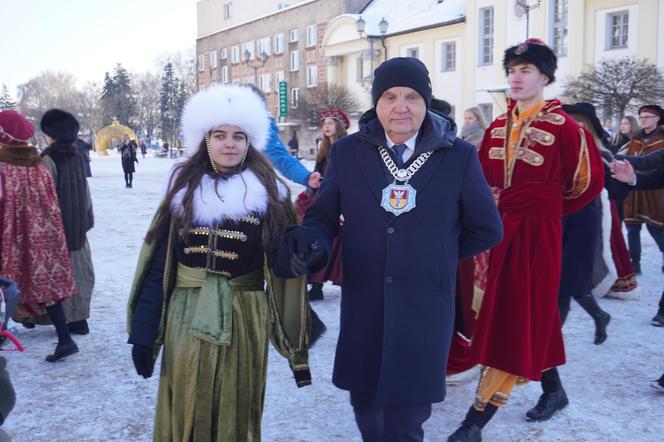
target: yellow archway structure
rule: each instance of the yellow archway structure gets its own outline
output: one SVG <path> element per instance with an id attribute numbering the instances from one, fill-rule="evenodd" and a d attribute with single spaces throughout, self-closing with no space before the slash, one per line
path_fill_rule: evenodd
<path id="1" fill-rule="evenodd" d="M 108 149 L 109 145 L 113 139 L 117 139 L 122 140 L 124 134 L 128 134 L 130 138 L 138 144 L 138 138 L 132 129 L 119 123 L 115 116 L 111 124 L 101 129 L 95 136 L 95 151 L 100 152 L 104 155 L 108 155 Z"/>

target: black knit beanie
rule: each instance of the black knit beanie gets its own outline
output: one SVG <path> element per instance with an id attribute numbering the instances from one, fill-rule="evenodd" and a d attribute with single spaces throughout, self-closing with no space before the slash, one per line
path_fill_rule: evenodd
<path id="1" fill-rule="evenodd" d="M 430 105 L 432 96 L 432 87 L 427 68 L 421 61 L 413 57 L 398 57 L 387 60 L 375 69 L 372 87 L 372 100 L 374 108 L 378 100 L 383 93 L 390 88 L 400 86 L 409 87 L 417 91 L 423 98 L 428 109 Z"/>
<path id="2" fill-rule="evenodd" d="M 71 113 L 58 109 L 50 109 L 42 117 L 40 124 L 41 131 L 56 141 L 66 143 L 72 143 L 77 139 L 79 130 L 79 124 L 75 117 Z"/>

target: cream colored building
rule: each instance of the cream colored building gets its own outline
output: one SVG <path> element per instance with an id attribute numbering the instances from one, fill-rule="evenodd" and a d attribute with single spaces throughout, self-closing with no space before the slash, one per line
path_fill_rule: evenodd
<path id="1" fill-rule="evenodd" d="M 530 9 L 526 15 L 515 0 L 375 0 L 359 14 L 340 15 L 331 21 L 323 38 L 322 45 L 328 60 L 328 80 L 345 85 L 360 94 L 366 107 L 370 107 L 370 66 L 376 66 L 387 57 L 412 55 L 420 58 L 427 66 L 431 76 L 434 95 L 453 104 L 455 120 L 461 121 L 464 109 L 478 104 L 492 118 L 504 111 L 505 74 L 502 65 L 504 49 L 526 39 L 526 35 L 541 38 L 558 53 L 557 81 L 545 90 L 547 99 L 561 94 L 565 77 L 577 75 L 585 66 L 594 64 L 604 58 L 631 56 L 647 59 L 664 68 L 664 0 L 528 0 Z M 355 23 L 361 17 L 366 23 L 366 31 L 361 37 Z M 383 18 L 387 23 L 387 30 L 383 35 L 378 25 Z"/>

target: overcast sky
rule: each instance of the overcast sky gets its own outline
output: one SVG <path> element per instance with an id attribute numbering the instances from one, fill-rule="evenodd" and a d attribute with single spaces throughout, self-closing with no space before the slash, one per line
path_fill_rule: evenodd
<path id="1" fill-rule="evenodd" d="M 105 71 L 111 71 L 118 61 L 129 70 L 139 72 L 156 69 L 155 58 L 167 52 L 182 51 L 195 46 L 196 30 L 196 0 L 0 0 L 0 86 L 5 83 L 16 100 L 16 86 L 27 81 L 46 69 L 68 71 L 74 74 L 82 86 L 87 80 L 102 83 Z"/>

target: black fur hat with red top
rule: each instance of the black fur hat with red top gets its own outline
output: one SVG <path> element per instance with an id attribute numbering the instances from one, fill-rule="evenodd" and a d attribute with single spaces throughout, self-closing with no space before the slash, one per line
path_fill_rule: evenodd
<path id="1" fill-rule="evenodd" d="M 540 72 L 546 75 L 550 79 L 548 84 L 552 84 L 555 80 L 555 72 L 557 68 L 557 58 L 552 49 L 541 40 L 536 38 L 530 38 L 519 44 L 511 47 L 504 51 L 503 66 L 507 76 L 510 66 L 522 64 L 532 64 L 536 66 Z"/>

